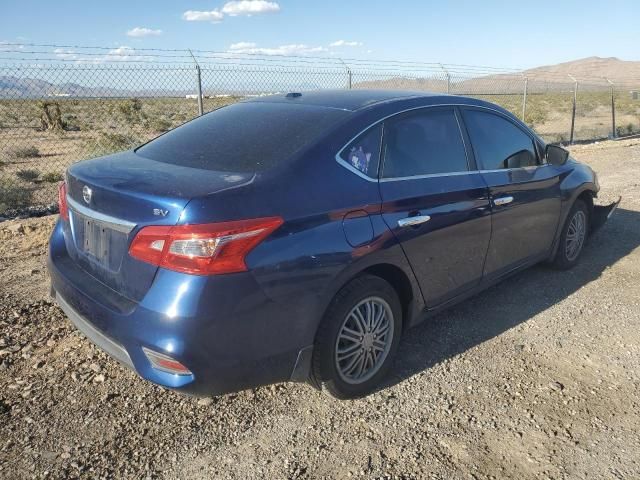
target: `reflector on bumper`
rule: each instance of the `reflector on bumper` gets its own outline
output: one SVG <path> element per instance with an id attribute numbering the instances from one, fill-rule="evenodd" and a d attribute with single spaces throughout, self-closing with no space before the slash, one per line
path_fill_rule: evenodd
<path id="1" fill-rule="evenodd" d="M 190 375 L 193 373 L 178 361 L 166 355 L 143 347 L 142 349 L 145 355 L 149 360 L 153 368 L 165 372 L 178 375 Z"/>

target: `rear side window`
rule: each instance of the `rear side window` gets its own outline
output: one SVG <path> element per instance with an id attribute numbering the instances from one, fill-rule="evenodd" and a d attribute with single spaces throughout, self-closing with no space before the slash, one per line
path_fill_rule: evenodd
<path id="1" fill-rule="evenodd" d="M 486 170 L 494 170 L 534 166 L 538 164 L 536 151 L 532 139 L 518 127 L 506 119 L 491 113 L 475 110 L 465 110 L 463 114 L 479 168 Z"/>
<path id="2" fill-rule="evenodd" d="M 341 151 L 340 156 L 344 161 L 364 174 L 372 178 L 377 178 L 380 154 L 382 127 L 380 123 L 360 135 L 346 147 Z"/>
<path id="3" fill-rule="evenodd" d="M 383 177 L 388 178 L 406 177 L 422 175 L 451 173 L 467 171 L 468 167 L 465 149 L 460 129 L 453 109 L 427 109 L 420 112 L 408 114 L 386 122 L 384 137 L 384 160 Z"/>
<path id="4" fill-rule="evenodd" d="M 267 170 L 286 160 L 313 142 L 347 116 L 348 112 L 316 106 L 261 102 L 243 102 L 221 108 L 185 124 L 155 139 L 136 150 L 137 154 L 160 162 L 201 169 L 229 172 L 251 173 Z"/>

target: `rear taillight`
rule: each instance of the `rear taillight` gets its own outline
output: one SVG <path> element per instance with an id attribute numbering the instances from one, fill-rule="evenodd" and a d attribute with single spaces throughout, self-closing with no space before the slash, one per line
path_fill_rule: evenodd
<path id="1" fill-rule="evenodd" d="M 67 196 L 66 183 L 64 182 L 60 182 L 58 190 L 58 199 L 59 213 L 62 218 L 68 220 L 69 216 L 68 211 Z"/>
<path id="2" fill-rule="evenodd" d="M 192 274 L 207 275 L 241 272 L 247 270 L 245 259 L 248 253 L 283 223 L 281 217 L 270 217 L 268 218 L 254 219 L 208 224 L 176 226 L 149 226 L 141 229 L 132 242 L 129 251 L 131 257 L 165 268 Z"/>

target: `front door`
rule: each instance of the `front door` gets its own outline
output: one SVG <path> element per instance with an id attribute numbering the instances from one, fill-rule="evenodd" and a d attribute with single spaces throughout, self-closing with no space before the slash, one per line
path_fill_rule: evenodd
<path id="1" fill-rule="evenodd" d="M 558 226 L 561 205 L 560 186 L 560 171 L 556 167 L 543 163 L 534 139 L 522 128 L 506 116 L 481 109 L 464 108 L 463 115 L 478 166 L 489 189 L 492 212 L 492 234 L 484 270 L 488 281 L 528 262 L 538 260 L 549 252 Z"/>
<path id="2" fill-rule="evenodd" d="M 491 226 L 488 190 L 482 177 L 468 158 L 457 111 L 454 107 L 431 107 L 396 116 L 386 121 L 384 127 L 383 165 L 380 182 L 383 218 L 401 244 L 420 284 L 426 303 L 430 307 L 440 304 L 481 282 L 484 261 L 490 238 Z"/>

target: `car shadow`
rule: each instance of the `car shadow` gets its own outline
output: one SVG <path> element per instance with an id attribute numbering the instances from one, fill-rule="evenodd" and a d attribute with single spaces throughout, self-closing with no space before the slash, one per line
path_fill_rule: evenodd
<path id="1" fill-rule="evenodd" d="M 595 280 L 608 268 L 640 246 L 640 212 L 619 208 L 602 228 L 591 236 L 582 254 L 580 263 L 569 271 L 559 271 L 543 264 L 527 269 L 459 304 L 428 319 L 405 334 L 401 342 L 397 358 L 388 380 L 381 386 L 381 390 L 401 382 L 427 369 L 478 345 L 524 322 L 561 301 L 585 285 Z"/>

